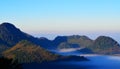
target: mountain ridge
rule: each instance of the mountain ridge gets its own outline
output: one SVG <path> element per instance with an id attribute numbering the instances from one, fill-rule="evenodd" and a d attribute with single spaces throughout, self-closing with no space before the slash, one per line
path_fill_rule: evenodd
<path id="1" fill-rule="evenodd" d="M 44 37 L 40 38 L 36 38 L 28 34 L 23 32 L 18 28 L 16 28 L 13 24 L 9 23 L 3 23 L 1 24 L 0 25 L 0 47 L 1 45 L 0 50 L 0 52 L 4 52 L 3 51 L 14 46 L 19 42 L 23 40 L 27 40 L 45 49 L 50 50 L 55 50 L 59 48 L 66 48 L 70 47 L 68 48 L 73 47 L 71 48 L 78 47 L 82 47 L 92 50 L 97 53 L 104 51 L 103 55 L 104 54 L 105 54 L 109 52 L 112 52 L 110 53 L 115 52 L 113 53 L 119 52 L 120 49 L 118 48 L 120 47 L 119 43 L 112 38 L 107 36 L 100 36 L 94 40 L 93 40 L 88 37 L 83 35 L 83 36 L 78 35 L 64 36 L 57 36 L 54 40 L 50 40 Z M 7 47 L 5 48 L 3 50 L 3 47 Z M 106 49 L 103 48 L 107 47 L 106 48 Z"/>

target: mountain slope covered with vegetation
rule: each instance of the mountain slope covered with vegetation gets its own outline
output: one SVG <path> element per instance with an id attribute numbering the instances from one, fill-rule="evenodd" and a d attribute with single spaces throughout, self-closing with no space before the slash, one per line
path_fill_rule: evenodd
<path id="1" fill-rule="evenodd" d="M 88 48 L 90 48 L 95 52 L 101 54 L 116 54 L 120 53 L 120 47 L 119 43 L 110 37 L 104 36 L 99 36 L 95 41 L 94 39 L 93 45 L 90 47 Z"/>
<path id="2" fill-rule="evenodd" d="M 54 40 L 50 40 L 44 37 L 38 38 L 36 38 L 28 34 L 23 32 L 19 29 L 14 26 L 13 24 L 6 22 L 1 24 L 0 25 L 0 54 L 6 50 L 9 49 L 9 50 L 13 48 L 11 47 L 15 48 L 14 46 L 18 43 L 23 40 L 25 40 L 29 41 L 38 46 L 41 48 L 41 47 L 48 50 L 66 49 L 71 48 L 82 48 L 82 52 L 84 50 L 86 51 L 86 48 L 95 53 L 100 54 L 119 54 L 120 52 L 120 46 L 118 42 L 111 38 L 106 36 L 101 36 L 94 40 L 93 40 L 86 36 L 75 35 L 69 36 L 57 36 Z M 84 47 L 85 49 L 83 49 Z"/>
<path id="3" fill-rule="evenodd" d="M 4 57 L 9 58 L 11 58 L 15 60 L 18 60 L 18 62 L 23 63 L 29 62 L 27 63 L 32 62 L 40 62 L 49 61 L 57 59 L 58 55 L 54 54 L 51 53 L 42 48 L 41 47 L 34 44 L 26 40 L 23 40 L 18 43 L 13 47 L 3 52 Z"/>

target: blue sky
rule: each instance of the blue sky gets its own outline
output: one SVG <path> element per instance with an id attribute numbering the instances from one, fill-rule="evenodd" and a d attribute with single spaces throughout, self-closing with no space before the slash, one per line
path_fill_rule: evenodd
<path id="1" fill-rule="evenodd" d="M 70 35 L 74 34 L 78 34 L 82 35 L 86 34 L 87 35 L 95 33 L 99 35 L 104 35 L 104 34 L 108 35 L 109 34 L 114 33 L 118 35 L 120 28 L 120 0 L 0 0 L 0 22 L 10 22 L 12 23 L 22 30 L 33 35 L 38 36 L 46 36 L 51 37 L 57 35 L 66 35 L 70 34 Z"/>

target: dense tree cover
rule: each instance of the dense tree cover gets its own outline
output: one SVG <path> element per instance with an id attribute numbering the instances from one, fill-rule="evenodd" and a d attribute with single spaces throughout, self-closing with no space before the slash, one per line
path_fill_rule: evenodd
<path id="1" fill-rule="evenodd" d="M 23 40 L 21 41 L 16 45 L 10 49 L 7 50 L 3 53 L 4 57 L 8 58 L 12 58 L 16 60 L 17 58 L 18 62 L 22 63 L 26 63 L 27 61 L 27 63 L 32 62 L 40 62 L 49 61 L 57 59 L 58 55 L 54 54 L 51 53 L 42 48 L 41 47 L 34 44 L 26 40 Z"/>

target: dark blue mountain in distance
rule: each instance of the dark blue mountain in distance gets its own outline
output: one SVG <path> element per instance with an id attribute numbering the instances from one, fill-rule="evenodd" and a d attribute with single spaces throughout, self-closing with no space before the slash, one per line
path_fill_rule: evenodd
<path id="1" fill-rule="evenodd" d="M 1 24 L 0 27 L 0 52 L 4 51 L 6 49 L 10 48 L 14 46 L 19 42 L 23 40 L 27 40 L 39 46 L 40 46 L 45 49 L 52 50 L 62 49 L 63 47 L 63 49 L 66 48 L 76 48 L 76 46 L 77 44 L 77 47 L 84 48 L 86 49 L 82 49 L 82 51 L 87 49 L 86 48 L 95 53 L 108 54 L 113 54 L 120 53 L 120 46 L 117 41 L 116 41 L 110 37 L 105 36 L 101 36 L 99 37 L 95 40 L 91 40 L 89 37 L 85 36 L 76 35 L 68 36 L 59 36 L 54 39 L 55 40 L 50 40 L 44 37 L 38 38 L 36 38 L 26 33 L 21 31 L 20 29 L 15 27 L 13 24 L 6 22 L 5 22 Z"/>

